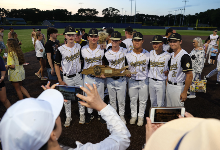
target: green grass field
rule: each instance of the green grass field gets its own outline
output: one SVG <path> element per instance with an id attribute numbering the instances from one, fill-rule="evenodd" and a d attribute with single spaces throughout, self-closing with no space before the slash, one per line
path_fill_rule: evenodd
<path id="1" fill-rule="evenodd" d="M 23 52 L 28 52 L 34 50 L 33 43 L 32 45 L 31 35 L 32 29 L 26 29 L 22 30 L 16 30 L 14 31 L 18 34 L 18 38 L 22 43 L 21 47 Z M 177 30 L 177 34 L 178 33 L 182 35 L 200 36 L 207 36 L 208 38 L 208 35 L 212 34 L 212 31 L 187 30 Z M 144 35 L 164 35 L 166 31 L 165 29 L 133 29 L 135 30 L 142 33 Z M 5 30 L 4 33 L 4 42 L 6 45 L 7 41 L 7 35 L 9 31 L 10 30 Z M 122 34 L 123 37 L 125 35 L 123 30 L 125 29 L 120 28 L 116 28 L 113 30 L 118 31 Z M 64 43 L 64 37 L 63 35 L 59 35 L 58 38 L 58 40 L 62 43 Z M 58 33 L 63 33 L 64 29 L 58 29 Z M 46 29 L 42 29 L 42 33 L 46 35 Z M 86 28 L 86 33 L 88 33 L 89 29 L 90 28 Z M 2 56 L 3 55 L 3 51 L 0 55 Z"/>

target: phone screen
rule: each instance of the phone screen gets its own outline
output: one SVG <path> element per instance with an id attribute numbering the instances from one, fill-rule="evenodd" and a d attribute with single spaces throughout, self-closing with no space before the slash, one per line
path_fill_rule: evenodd
<path id="1" fill-rule="evenodd" d="M 54 88 L 61 92 L 65 100 L 77 101 L 81 101 L 80 100 L 77 96 L 76 98 L 76 94 L 83 94 L 83 92 L 79 87 L 71 86 L 65 86 L 59 85 Z"/>
<path id="2" fill-rule="evenodd" d="M 154 122 L 167 122 L 172 120 L 180 118 L 179 117 L 180 114 L 181 116 L 181 108 L 176 108 L 174 109 L 155 109 L 154 118 Z"/>

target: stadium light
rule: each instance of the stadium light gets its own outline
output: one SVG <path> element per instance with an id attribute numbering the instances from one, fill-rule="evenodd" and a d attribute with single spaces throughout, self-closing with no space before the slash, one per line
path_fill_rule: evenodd
<path id="1" fill-rule="evenodd" d="M 175 12 L 175 18 L 174 25 L 175 27 L 176 17 L 176 13 L 178 10 L 173 11 Z"/>
<path id="2" fill-rule="evenodd" d="M 123 15 L 123 9 L 125 8 L 122 8 L 122 17 Z"/>
<path id="3" fill-rule="evenodd" d="M 181 2 L 185 2 L 184 11 L 183 19 L 182 24 L 183 27 L 184 18 L 185 12 L 186 2 L 190 2 L 186 0 L 185 0 Z"/>
<path id="4" fill-rule="evenodd" d="M 173 11 L 167 11 L 169 12 L 168 16 L 169 14 L 168 26 L 169 26 L 170 17 L 170 13 Z"/>
<path id="5" fill-rule="evenodd" d="M 131 15 L 132 17 L 132 1 L 135 1 L 133 0 L 128 0 L 131 1 Z M 131 17 L 130 18 L 130 23 L 131 21 Z"/>

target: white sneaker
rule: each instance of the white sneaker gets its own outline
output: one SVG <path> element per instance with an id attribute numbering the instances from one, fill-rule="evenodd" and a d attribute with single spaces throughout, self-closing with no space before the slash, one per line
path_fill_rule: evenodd
<path id="1" fill-rule="evenodd" d="M 132 117 L 130 120 L 130 124 L 135 124 L 135 123 L 137 119 L 137 117 Z"/>
<path id="2" fill-rule="evenodd" d="M 65 127 L 69 127 L 70 125 L 70 121 L 73 119 L 71 117 L 67 117 L 64 125 Z"/>
<path id="3" fill-rule="evenodd" d="M 120 116 L 121 119 L 124 123 L 126 126 L 126 121 L 123 115 Z"/>
<path id="4" fill-rule="evenodd" d="M 144 125 L 143 124 L 144 118 L 140 117 L 138 117 L 138 121 L 137 125 L 140 126 Z"/>
<path id="5" fill-rule="evenodd" d="M 79 124 L 84 124 L 85 122 L 85 115 L 84 114 L 80 114 L 80 117 Z"/>
<path id="6" fill-rule="evenodd" d="M 190 99 L 192 98 L 196 98 L 196 96 L 194 95 L 190 95 L 186 97 Z"/>

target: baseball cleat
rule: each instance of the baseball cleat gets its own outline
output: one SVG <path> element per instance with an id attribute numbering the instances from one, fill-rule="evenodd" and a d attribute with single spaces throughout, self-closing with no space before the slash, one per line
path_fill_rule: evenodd
<path id="1" fill-rule="evenodd" d="M 94 117 L 93 115 L 88 113 L 86 116 L 85 121 L 86 124 L 89 124 Z"/>
<path id="2" fill-rule="evenodd" d="M 67 117 L 64 125 L 65 127 L 69 127 L 70 125 L 70 121 L 73 119 L 71 117 Z"/>
<path id="3" fill-rule="evenodd" d="M 194 95 L 190 95 L 186 97 L 190 99 L 192 98 L 196 98 L 196 96 Z"/>
<path id="4" fill-rule="evenodd" d="M 82 114 L 80 116 L 79 124 L 84 124 L 85 122 L 85 116 L 86 115 Z"/>
<path id="5" fill-rule="evenodd" d="M 137 117 L 132 117 L 130 120 L 130 124 L 135 124 L 135 123 L 137 119 Z"/>
<path id="6" fill-rule="evenodd" d="M 126 121 L 123 115 L 120 116 L 121 119 L 124 123 L 126 126 Z"/>
<path id="7" fill-rule="evenodd" d="M 144 121 L 144 118 L 142 117 L 138 117 L 138 121 L 137 125 L 140 126 L 142 126 Z"/>

